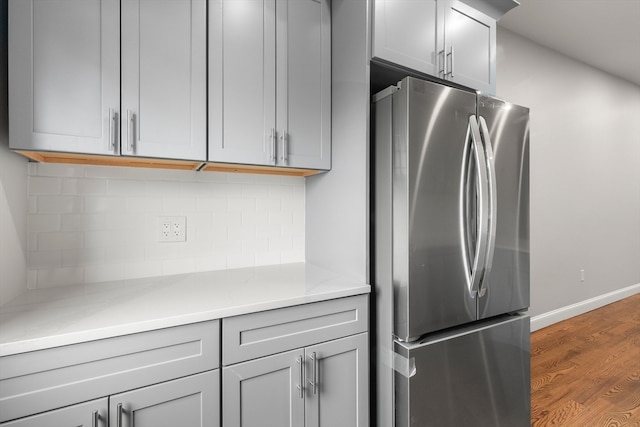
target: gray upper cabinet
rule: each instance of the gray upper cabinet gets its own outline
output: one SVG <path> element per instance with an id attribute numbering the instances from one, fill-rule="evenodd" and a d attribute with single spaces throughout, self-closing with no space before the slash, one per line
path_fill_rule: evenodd
<path id="1" fill-rule="evenodd" d="M 469 0 L 465 2 L 457 0 L 375 0 L 373 12 L 373 34 L 372 57 L 381 60 L 408 68 L 490 94 L 495 94 L 496 30 L 497 19 L 518 3 L 511 0 L 500 0 L 489 3 L 482 0 Z"/>
<path id="2" fill-rule="evenodd" d="M 115 155 L 119 154 L 119 130 L 117 126 L 120 104 L 120 0 L 9 0 L 9 94 L 10 142 L 11 148 L 25 150 L 64 151 L 81 153 Z"/>
<path id="3" fill-rule="evenodd" d="M 374 4 L 373 37 L 372 49 L 373 57 L 385 60 L 397 64 L 431 75 L 437 75 L 438 71 L 436 22 L 437 18 L 437 5 L 436 0 L 375 0 Z"/>
<path id="4" fill-rule="evenodd" d="M 215 162 L 328 170 L 330 166 L 330 135 L 331 79 L 330 56 L 330 6 L 327 0 L 217 0 L 209 2 L 209 160 Z"/>
<path id="5" fill-rule="evenodd" d="M 444 44 L 441 48 L 444 58 L 445 78 L 459 84 L 473 88 L 487 94 L 495 94 L 496 58 L 496 20 L 473 8 L 459 1 L 454 0 L 441 2 L 443 19 Z"/>
<path id="6" fill-rule="evenodd" d="M 206 160 L 206 0 L 122 0 L 122 54 L 122 155 L 192 160 Z"/>
<path id="7" fill-rule="evenodd" d="M 206 5 L 204 0 L 9 0 L 9 14 L 10 144 L 13 149 L 109 155 L 131 155 L 147 157 L 205 161 L 206 155 Z"/>

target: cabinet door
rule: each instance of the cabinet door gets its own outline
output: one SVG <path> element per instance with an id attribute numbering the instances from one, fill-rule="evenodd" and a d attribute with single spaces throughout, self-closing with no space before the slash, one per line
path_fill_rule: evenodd
<path id="1" fill-rule="evenodd" d="M 438 76 L 436 42 L 436 33 L 437 9 L 436 0 L 375 0 L 374 9 L 372 56 L 434 76 Z"/>
<path id="2" fill-rule="evenodd" d="M 451 1 L 442 1 L 444 21 L 444 47 L 446 59 L 447 78 L 452 81 L 489 94 L 495 94 L 495 71 L 496 55 L 495 51 L 496 39 L 496 20 L 457 0 Z"/>
<path id="3" fill-rule="evenodd" d="M 304 422 L 303 350 L 294 350 L 233 365 L 223 368 L 223 427 L 302 427 Z"/>
<path id="4" fill-rule="evenodd" d="M 209 3 L 209 161 L 265 165 L 275 165 L 275 119 L 276 97 L 275 92 L 276 70 L 276 18 L 276 0 L 214 0 Z"/>
<path id="5" fill-rule="evenodd" d="M 277 165 L 282 166 L 329 170 L 331 165 L 331 36 L 330 4 L 328 0 L 278 0 L 277 7 L 277 135 Z"/>
<path id="6" fill-rule="evenodd" d="M 369 425 L 368 392 L 368 333 L 363 333 L 358 335 L 332 341 L 306 348 L 305 352 L 307 365 L 306 397 L 306 427 L 365 427 Z"/>
<path id="7" fill-rule="evenodd" d="M 127 155 L 179 159 L 206 160 L 206 0 L 122 0 L 122 154 Z"/>
<path id="8" fill-rule="evenodd" d="M 11 422 L 2 423 L 2 427 L 107 427 L 107 416 L 108 398 L 103 398 L 47 412 L 37 415 L 24 418 Z"/>
<path id="9" fill-rule="evenodd" d="M 220 413 L 219 400 L 220 381 L 219 370 L 212 370 L 204 373 L 178 379 L 116 395 L 110 397 L 109 418 L 111 427 L 150 427 L 165 426 L 202 427 L 219 426 Z"/>
<path id="10" fill-rule="evenodd" d="M 119 29 L 120 15 L 120 0 L 9 0 L 9 78 L 10 146 L 15 149 L 61 151 L 96 154 L 120 154 L 117 140 L 120 97 L 120 46 Z"/>

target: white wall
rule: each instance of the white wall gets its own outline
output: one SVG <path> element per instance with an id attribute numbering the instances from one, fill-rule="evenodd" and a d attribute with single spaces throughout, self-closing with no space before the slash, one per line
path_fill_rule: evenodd
<path id="1" fill-rule="evenodd" d="M 532 328 L 536 329 L 595 308 L 640 291 L 640 87 L 558 54 L 499 27 L 497 58 L 497 96 L 531 108 L 531 302 Z M 585 279 L 582 283 L 580 272 L 583 268 Z"/>
<path id="2" fill-rule="evenodd" d="M 368 139 L 369 129 L 369 76 L 368 45 L 369 35 L 367 5 L 367 0 L 332 0 L 332 170 L 327 174 L 307 177 L 306 218 L 306 251 L 307 261 L 332 270 L 368 284 L 369 253 L 368 243 L 369 227 Z"/>
<path id="3" fill-rule="evenodd" d="M 88 283 L 214 270 L 304 261 L 304 214 L 305 178 L 245 174 L 198 172 L 135 168 L 45 164 L 31 163 L 29 167 L 28 186 L 29 199 L 28 278 L 29 288 L 41 288 L 79 283 Z M 187 223 L 187 242 L 158 242 L 158 220 L 159 216 L 185 216 Z"/>
<path id="4" fill-rule="evenodd" d="M 26 217 L 27 205 L 26 172 L 27 164 L 26 160 L 12 153 L 8 149 L 7 61 L 7 0 L 0 0 L 0 305 L 26 290 Z"/>

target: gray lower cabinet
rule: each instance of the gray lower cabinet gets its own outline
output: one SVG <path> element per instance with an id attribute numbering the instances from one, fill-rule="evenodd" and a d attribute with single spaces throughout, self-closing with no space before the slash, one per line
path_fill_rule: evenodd
<path id="1" fill-rule="evenodd" d="M 106 427 L 108 406 L 108 397 L 74 405 L 13 421 L 0 424 L 3 427 L 49 427 L 53 426 L 60 427 Z"/>
<path id="2" fill-rule="evenodd" d="M 254 360 L 223 368 L 223 426 L 227 427 L 236 426 L 287 427 L 300 426 L 304 425 L 304 402 L 302 378 L 303 368 L 302 362 L 304 355 L 302 350 L 296 350 Z"/>
<path id="3" fill-rule="evenodd" d="M 219 370 L 207 372 L 134 390 L 124 393 L 87 402 L 1 424 L 2 427 L 85 427 L 131 427 L 135 425 L 141 427 L 174 426 L 189 427 L 212 427 L 219 426 L 220 413 L 219 400 L 219 390 L 220 386 Z"/>
<path id="4" fill-rule="evenodd" d="M 223 319 L 222 419 L 224 427 L 367 427 L 369 422 L 368 395 L 368 296 L 362 295 Z"/>
<path id="5" fill-rule="evenodd" d="M 105 427 L 107 418 L 111 425 L 121 427 L 136 425 L 216 426 L 219 422 L 220 353 L 220 321 L 214 320 L 69 345 L 2 357 L 0 363 L 0 417 L 1 426 L 63 426 L 94 425 Z M 178 413 L 181 421 L 171 424 L 155 421 L 172 419 Z"/>
<path id="6" fill-rule="evenodd" d="M 305 349 L 307 365 L 305 389 L 306 393 L 305 418 L 307 427 L 364 427 L 369 425 L 368 418 L 368 334 L 362 334 L 322 343 Z"/>
<path id="7" fill-rule="evenodd" d="M 212 371 L 114 395 L 110 397 L 109 415 L 110 427 L 154 427 L 163 426 L 202 427 L 219 426 L 220 414 L 220 385 L 219 370 Z"/>
<path id="8" fill-rule="evenodd" d="M 223 368 L 223 427 L 297 427 L 364 427 L 368 425 L 368 360 L 367 352 L 368 338 L 366 333 L 327 342 L 305 348 L 277 354 Z"/>

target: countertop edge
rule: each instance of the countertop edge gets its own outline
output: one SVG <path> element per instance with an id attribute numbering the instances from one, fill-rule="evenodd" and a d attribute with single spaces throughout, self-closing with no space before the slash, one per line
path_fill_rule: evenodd
<path id="1" fill-rule="evenodd" d="M 8 342 L 0 344 L 0 357 L 8 356 L 35 351 L 126 335 L 200 322 L 208 321 L 257 312 L 322 301 L 371 293 L 371 286 L 367 284 L 359 284 L 352 282 L 345 282 L 346 286 L 304 295 L 295 295 L 289 298 L 284 298 L 254 302 L 209 310 L 197 311 L 164 317 L 160 316 L 98 328 L 92 328 L 64 333 Z"/>

